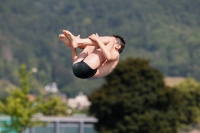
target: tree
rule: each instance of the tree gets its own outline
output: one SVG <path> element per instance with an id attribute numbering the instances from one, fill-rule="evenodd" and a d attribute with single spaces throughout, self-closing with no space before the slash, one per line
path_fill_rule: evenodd
<path id="1" fill-rule="evenodd" d="M 48 102 L 51 106 L 53 103 L 54 107 L 55 108 L 50 109 L 48 108 L 49 106 L 48 104 L 44 105 L 48 107 L 46 108 L 45 106 L 42 111 L 42 112 L 44 115 L 51 116 L 49 115 L 58 116 L 67 116 L 68 114 L 68 109 L 66 103 L 66 102 L 61 101 L 61 99 L 55 96 L 52 96 L 48 97 L 46 100 L 45 98 L 45 102 Z"/>
<path id="2" fill-rule="evenodd" d="M 3 114 L 7 115 L 11 117 L 11 122 L 9 123 L 4 123 L 4 127 L 5 126 L 7 130 L 4 132 L 9 132 L 12 130 L 16 131 L 19 133 L 20 133 L 24 130 L 29 127 L 33 127 L 34 126 L 39 125 L 42 123 L 37 119 L 33 119 L 33 116 L 36 114 L 41 112 L 41 110 L 48 109 L 52 109 L 57 104 L 53 101 L 45 101 L 47 102 L 43 103 L 40 97 L 36 98 L 34 101 L 30 101 L 28 96 L 31 86 L 31 85 L 29 82 L 29 77 L 31 73 L 26 70 L 26 66 L 24 65 L 22 65 L 19 71 L 21 88 L 16 89 L 12 92 L 10 96 L 8 96 L 5 100 L 5 102 L 0 102 L 0 110 L 1 114 Z"/>
<path id="3" fill-rule="evenodd" d="M 178 89 L 180 93 L 184 94 L 184 99 L 187 99 L 187 102 L 184 103 L 187 105 L 184 105 L 188 108 L 187 112 L 189 115 L 184 116 L 189 118 L 186 119 L 196 119 L 192 125 L 191 124 L 184 128 L 182 129 L 185 130 L 191 130 L 191 128 L 198 128 L 194 126 L 200 125 L 199 124 L 200 118 L 200 108 L 199 110 L 200 105 L 199 100 L 200 102 L 200 83 L 196 81 L 197 80 L 191 78 L 187 78 L 178 85 L 176 87 L 177 91 Z M 186 111 L 184 107 L 183 109 Z M 192 115 L 189 114 L 194 114 Z"/>
<path id="4" fill-rule="evenodd" d="M 192 102 L 192 99 L 184 99 L 188 96 L 187 93 L 182 93 L 179 89 L 166 87 L 164 82 L 163 77 L 160 71 L 150 66 L 148 60 L 142 59 L 135 59 L 129 58 L 125 60 L 120 62 L 117 67 L 112 74 L 108 75 L 105 79 L 105 84 L 88 96 L 89 100 L 93 103 L 88 111 L 97 118 L 98 118 L 98 122 L 95 126 L 98 131 L 104 133 L 159 133 L 177 133 L 178 129 L 183 125 L 186 125 L 197 121 L 196 117 L 200 114 L 191 110 L 190 102 Z M 196 104 L 192 104 L 192 107 L 196 106 Z"/>
<path id="5" fill-rule="evenodd" d="M 30 73 L 26 71 L 26 67 L 23 65 L 20 70 L 19 72 L 20 76 L 21 89 L 18 89 L 14 90 L 10 96 L 6 98 L 6 102 L 4 103 L 0 102 L 0 111 L 2 114 L 9 115 L 11 118 L 11 123 L 9 124 L 5 123 L 5 127 L 6 126 L 8 130 L 15 130 L 19 133 L 20 133 L 27 127 L 33 126 L 39 123 L 38 121 L 32 121 L 31 119 L 34 114 L 38 113 L 40 106 L 38 99 L 35 101 L 29 101 L 28 94 L 30 93 L 28 93 L 30 89 L 30 85 L 28 81 L 28 76 L 29 78 Z"/>
<path id="6" fill-rule="evenodd" d="M 198 89 L 200 89 L 200 83 L 195 80 L 196 79 L 190 78 L 186 78 L 188 79 L 183 80 L 181 83 L 176 86 L 176 88 L 183 92 L 189 93 L 190 92 L 198 92 Z"/>

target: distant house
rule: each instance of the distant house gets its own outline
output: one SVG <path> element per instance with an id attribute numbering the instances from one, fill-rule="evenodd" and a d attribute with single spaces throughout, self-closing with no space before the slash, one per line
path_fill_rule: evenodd
<path id="1" fill-rule="evenodd" d="M 31 94 L 28 94 L 28 97 L 30 101 L 35 101 L 35 96 Z M 0 133 L 1 133 L 1 132 L 0 131 Z"/>
<path id="2" fill-rule="evenodd" d="M 78 109 L 81 110 L 86 109 L 91 105 L 91 101 L 90 103 L 86 95 L 83 95 L 82 91 L 81 93 L 80 91 L 79 95 L 78 95 L 74 98 L 70 98 L 67 100 L 68 106 L 74 109 Z"/>
<path id="3" fill-rule="evenodd" d="M 55 82 L 51 83 L 48 84 L 44 87 L 45 91 L 49 92 L 56 93 L 58 92 L 57 83 Z"/>

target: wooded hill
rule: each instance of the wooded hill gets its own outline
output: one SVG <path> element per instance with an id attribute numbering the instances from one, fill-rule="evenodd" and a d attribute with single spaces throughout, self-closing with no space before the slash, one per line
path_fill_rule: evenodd
<path id="1" fill-rule="evenodd" d="M 31 1 L 25 0 L 14 1 L 8 0 L 0 0 L 0 79 L 9 81 L 15 85 L 19 85 L 17 71 L 20 65 L 24 63 L 30 69 L 37 68 L 38 72 L 33 74 L 34 84 L 41 88 L 45 85 L 51 82 L 56 82 L 60 90 L 70 96 L 74 95 L 81 90 L 85 93 L 89 93 L 93 89 L 99 86 L 103 81 L 102 79 L 96 80 L 80 80 L 73 76 L 71 69 L 71 51 L 57 38 L 63 29 L 67 29 L 76 35 L 80 34 L 83 38 L 93 33 L 97 33 L 100 35 L 107 35 L 118 34 L 124 37 L 127 43 L 121 59 L 128 57 L 139 57 L 149 59 L 151 64 L 162 72 L 166 76 L 177 76 L 192 77 L 200 80 L 200 24 L 200 0 L 184 0 L 180 1 L 166 0 L 154 0 L 150 1 L 144 0 L 136 1 L 138 0 L 108 0 L 110 1 L 103 0 L 99 1 L 85 0 L 70 1 L 68 0 L 63 1 L 53 0 L 44 1 L 38 0 Z"/>

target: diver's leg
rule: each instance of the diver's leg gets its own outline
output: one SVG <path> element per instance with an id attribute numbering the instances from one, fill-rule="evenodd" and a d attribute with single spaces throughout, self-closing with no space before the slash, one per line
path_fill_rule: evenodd
<path id="1" fill-rule="evenodd" d="M 78 56 L 75 50 L 77 49 L 72 47 L 76 47 L 77 46 L 77 42 L 75 41 L 79 38 L 72 36 L 74 35 L 70 35 L 69 37 L 69 41 L 71 45 L 72 50 L 72 54 L 73 64 L 81 61 L 84 59 L 90 54 L 94 51 L 95 47 L 96 46 L 93 46 L 87 45 L 79 55 Z M 73 57 L 77 56 L 76 57 L 76 58 Z"/>
<path id="2" fill-rule="evenodd" d="M 90 54 L 94 51 L 95 47 L 96 46 L 86 46 L 80 54 L 79 54 L 75 60 L 73 60 L 73 64 L 74 64 L 83 60 Z"/>
<path id="3" fill-rule="evenodd" d="M 87 45 L 94 46 L 98 46 L 96 42 L 93 41 L 88 38 L 84 38 L 84 39 L 79 38 L 79 39 L 74 40 L 76 41 L 76 45 L 70 45 L 74 48 L 81 47 L 85 47 Z M 105 36 L 103 37 L 99 37 L 102 42 L 106 45 L 109 43 L 112 38 L 113 37 Z M 70 39 L 70 40 L 74 39 L 74 35 L 70 32 L 66 30 L 63 30 L 64 35 Z"/>

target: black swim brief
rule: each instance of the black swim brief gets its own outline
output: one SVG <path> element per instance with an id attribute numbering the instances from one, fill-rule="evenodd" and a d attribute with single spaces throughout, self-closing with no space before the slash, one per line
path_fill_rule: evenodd
<path id="1" fill-rule="evenodd" d="M 88 66 L 84 61 L 83 63 L 83 59 L 82 61 L 77 63 L 73 64 L 72 68 L 73 72 L 76 77 L 84 79 L 93 77 L 96 73 L 97 71 L 97 69 L 93 69 L 89 67 L 91 66 Z"/>

